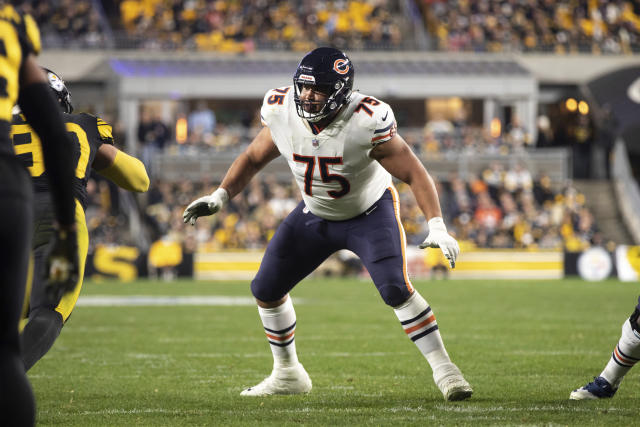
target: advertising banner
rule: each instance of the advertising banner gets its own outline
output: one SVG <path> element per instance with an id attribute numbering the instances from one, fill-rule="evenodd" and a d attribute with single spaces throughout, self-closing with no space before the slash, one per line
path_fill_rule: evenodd
<path id="1" fill-rule="evenodd" d="M 616 248 L 616 266 L 618 274 L 618 278 L 622 281 L 636 281 L 640 280 L 640 246 L 633 246 L 621 245 Z"/>

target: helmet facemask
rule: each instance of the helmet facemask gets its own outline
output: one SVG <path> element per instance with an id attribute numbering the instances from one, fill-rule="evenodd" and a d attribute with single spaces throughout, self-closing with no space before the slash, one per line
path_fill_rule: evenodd
<path id="1" fill-rule="evenodd" d="M 348 103 L 352 91 L 354 78 L 354 70 L 353 65 L 347 56 L 342 52 L 334 48 L 326 47 L 320 47 L 306 54 L 299 64 L 293 77 L 294 89 L 294 99 L 298 116 L 310 122 L 317 122 L 331 117 L 339 111 L 342 106 Z M 305 85 L 312 86 L 315 91 L 325 94 L 327 98 L 322 102 L 304 101 L 299 98 Z"/>
<path id="2" fill-rule="evenodd" d="M 326 85 L 314 85 L 303 79 L 298 79 L 294 85 L 294 99 L 298 115 L 302 118 L 310 122 L 317 122 L 330 116 L 336 112 L 342 105 L 348 102 L 351 91 L 344 82 L 339 80 L 334 83 L 333 87 Z M 318 87 L 317 91 L 328 95 L 325 101 L 304 101 L 299 98 L 304 85 Z M 313 107 L 306 109 L 304 107 Z"/>

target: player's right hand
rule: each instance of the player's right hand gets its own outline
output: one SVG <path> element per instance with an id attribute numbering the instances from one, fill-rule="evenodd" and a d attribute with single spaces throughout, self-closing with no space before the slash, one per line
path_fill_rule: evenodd
<path id="1" fill-rule="evenodd" d="M 57 305 L 62 297 L 67 293 L 74 290 L 79 278 L 79 266 L 77 234 L 75 230 L 66 230 L 56 229 L 54 235 L 50 242 L 46 258 L 46 286 L 45 290 L 50 303 Z"/>
<path id="2" fill-rule="evenodd" d="M 203 216 L 208 216 L 216 213 L 226 205 L 229 199 L 228 193 L 224 188 L 219 188 L 210 195 L 202 197 L 190 203 L 183 213 L 183 217 L 184 223 L 189 223 L 194 226 L 197 218 Z"/>

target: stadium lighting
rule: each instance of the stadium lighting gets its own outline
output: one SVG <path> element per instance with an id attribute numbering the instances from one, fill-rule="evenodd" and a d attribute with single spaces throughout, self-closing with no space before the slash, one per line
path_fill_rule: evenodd
<path id="1" fill-rule="evenodd" d="M 501 133 L 501 122 L 499 118 L 493 118 L 490 123 L 490 135 L 492 138 L 496 138 L 500 137 Z"/>
<path id="2" fill-rule="evenodd" d="M 176 121 L 176 139 L 177 143 L 182 144 L 184 144 L 187 140 L 187 122 L 186 118 L 182 117 Z"/>
<path id="3" fill-rule="evenodd" d="M 565 103 L 565 106 L 569 112 L 574 112 L 577 110 L 578 106 L 578 102 L 573 98 L 568 98 Z"/>
<path id="4" fill-rule="evenodd" d="M 584 101 L 580 101 L 578 105 L 578 111 L 583 115 L 587 115 L 589 112 L 589 107 L 588 103 Z"/>

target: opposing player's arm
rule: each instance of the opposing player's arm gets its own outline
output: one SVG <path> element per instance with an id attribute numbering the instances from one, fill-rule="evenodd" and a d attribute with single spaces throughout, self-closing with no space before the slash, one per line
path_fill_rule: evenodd
<path id="1" fill-rule="evenodd" d="M 93 166 L 98 173 L 112 181 L 121 188 L 129 191 L 142 192 L 146 192 L 149 187 L 149 178 L 144 165 L 140 160 L 121 151 L 112 145 L 108 144 L 102 144 L 98 150 L 94 159 Z"/>
<path id="2" fill-rule="evenodd" d="M 370 156 L 375 159 L 393 176 L 409 185 L 414 195 L 419 206 L 427 219 L 442 216 L 439 200 L 434 181 L 423 165 L 402 137 L 396 134 L 390 140 L 378 145 L 372 149 Z"/>
<path id="3" fill-rule="evenodd" d="M 28 122 L 41 139 L 45 164 L 51 184 L 51 189 L 56 209 L 56 217 L 62 227 L 75 228 L 75 204 L 72 191 L 73 187 L 74 167 L 72 157 L 66 154 L 72 152 L 72 142 L 68 135 L 56 101 L 51 93 L 46 77 L 37 63 L 34 54 L 28 54 L 23 63 L 20 72 L 20 89 L 18 102 Z"/>
<path id="4" fill-rule="evenodd" d="M 279 156 L 280 154 L 272 138 L 269 128 L 265 126 L 262 129 L 243 153 L 239 155 L 231 165 L 224 178 L 220 186 L 228 192 L 229 198 L 232 198 L 244 189 L 247 184 L 253 177 L 260 170 L 271 161 Z"/>
<path id="5" fill-rule="evenodd" d="M 18 103 L 28 122 L 41 139 L 44 160 L 51 186 L 51 193 L 54 202 L 58 227 L 52 238 L 46 258 L 46 265 L 45 269 L 48 279 L 46 291 L 51 301 L 59 301 L 59 297 L 75 288 L 78 279 L 79 267 L 75 218 L 75 202 L 73 195 L 74 166 L 72 156 L 67 155 L 72 151 L 72 142 L 68 135 L 58 106 L 49 88 L 46 77 L 36 61 L 33 53 L 29 53 L 23 61 L 20 71 L 20 87 Z"/>

